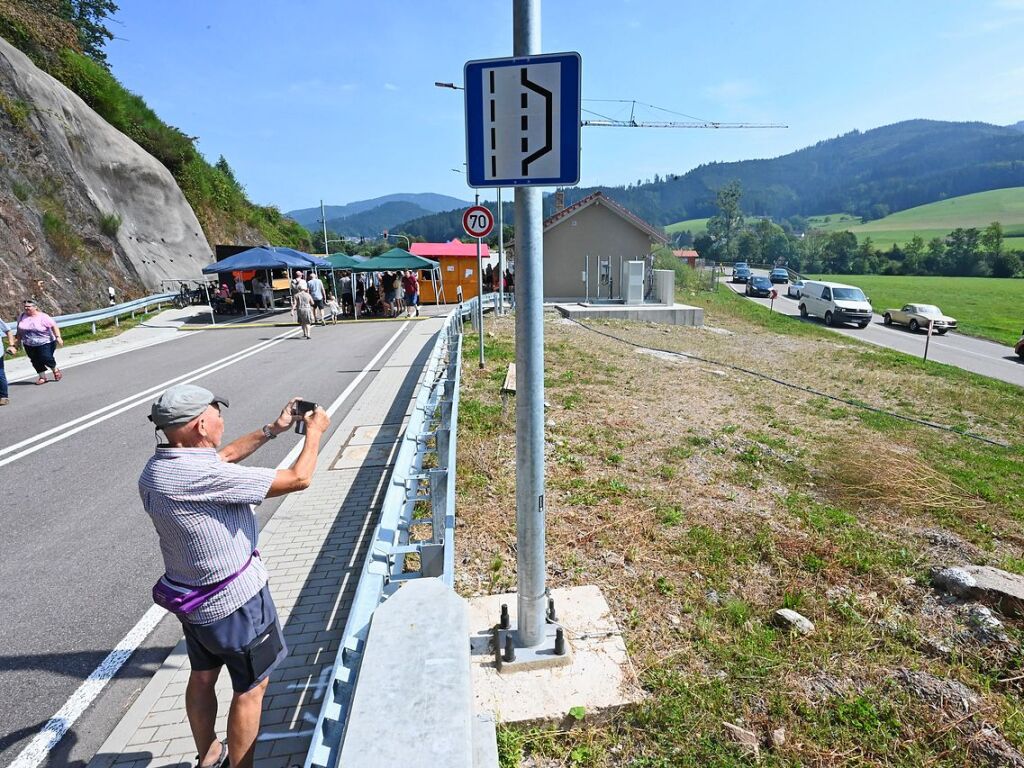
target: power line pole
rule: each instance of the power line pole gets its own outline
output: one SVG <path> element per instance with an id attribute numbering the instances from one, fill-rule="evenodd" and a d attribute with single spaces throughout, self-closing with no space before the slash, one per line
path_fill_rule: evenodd
<path id="1" fill-rule="evenodd" d="M 325 254 L 326 259 L 329 255 L 327 232 L 325 212 L 323 200 L 320 201 L 321 213 L 321 219 L 323 230 Z"/>
<path id="2" fill-rule="evenodd" d="M 516 380 L 518 405 L 516 411 L 516 483 L 517 579 L 518 585 L 516 641 L 520 647 L 539 646 L 545 639 L 546 615 L 544 406 L 543 287 L 542 190 L 535 187 L 517 187 L 514 194 L 517 265 L 515 284 L 516 298 Z M 541 54 L 541 0 L 513 0 L 513 55 L 517 57 Z"/>

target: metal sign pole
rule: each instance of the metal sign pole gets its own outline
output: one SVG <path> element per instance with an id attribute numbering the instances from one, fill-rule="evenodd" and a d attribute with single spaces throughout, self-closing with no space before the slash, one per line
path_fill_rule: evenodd
<path id="1" fill-rule="evenodd" d="M 503 230 L 503 216 L 501 187 L 497 187 L 497 194 L 498 224 L 499 231 L 498 235 L 499 259 L 498 292 L 498 314 L 503 316 L 505 307 L 504 297 L 505 293 L 504 280 L 505 264 Z"/>
<path id="2" fill-rule="evenodd" d="M 521 648 L 540 645 L 545 639 L 546 605 L 545 540 L 543 294 L 542 190 L 534 187 L 517 187 L 515 191 L 515 220 L 517 265 L 515 285 L 517 310 L 515 317 L 517 377 L 516 440 L 516 473 L 517 577 L 518 584 L 516 641 Z M 513 56 L 541 54 L 541 0 L 513 0 Z"/>
<path id="3" fill-rule="evenodd" d="M 211 318 L 211 324 L 216 325 L 215 313 L 209 291 L 209 285 L 205 278 L 203 283 L 208 305 L 210 306 Z"/>
<path id="4" fill-rule="evenodd" d="M 929 320 L 923 359 L 925 361 L 927 361 L 930 341 L 932 334 L 933 325 L 933 321 Z"/>
<path id="5" fill-rule="evenodd" d="M 477 296 L 477 314 L 479 341 L 479 368 L 483 369 L 485 364 L 484 359 L 484 332 L 483 309 L 483 287 L 482 264 L 482 238 L 478 237 L 476 239 L 477 246 L 476 250 L 477 278 L 478 293 Z M 479 205 L 479 192 L 475 196 L 475 205 Z"/>

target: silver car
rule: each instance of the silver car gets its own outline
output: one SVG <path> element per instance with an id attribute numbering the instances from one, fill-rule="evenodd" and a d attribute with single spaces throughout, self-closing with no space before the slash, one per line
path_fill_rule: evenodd
<path id="1" fill-rule="evenodd" d="M 796 280 L 790 282 L 787 287 L 787 297 L 799 299 L 804 285 L 803 280 Z"/>

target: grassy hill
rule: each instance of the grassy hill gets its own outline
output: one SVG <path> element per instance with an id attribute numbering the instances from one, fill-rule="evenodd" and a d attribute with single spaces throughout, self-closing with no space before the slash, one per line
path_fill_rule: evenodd
<path id="1" fill-rule="evenodd" d="M 900 307 L 907 303 L 929 303 L 937 305 L 947 314 L 955 317 L 962 332 L 1011 345 L 1016 342 L 1024 325 L 1024 280 L 991 278 L 860 275 L 814 275 L 815 278 L 856 285 L 864 290 L 876 311 L 883 312 L 888 308 Z"/>
<path id="2" fill-rule="evenodd" d="M 948 199 L 898 212 L 877 220 L 850 226 L 837 226 L 831 228 L 847 228 L 861 239 L 870 236 L 877 247 L 887 248 L 893 243 L 903 244 L 918 235 L 927 241 L 935 237 L 943 237 L 954 229 L 972 227 L 981 229 L 998 220 L 1003 226 L 1007 236 L 1006 244 L 1011 249 L 1024 250 L 1024 186 L 976 193 Z"/>
<path id="3" fill-rule="evenodd" d="M 672 224 L 668 225 L 664 228 L 667 235 L 671 236 L 677 232 L 690 231 L 695 237 L 705 233 L 706 231 L 709 218 L 698 218 L 685 220 Z"/>

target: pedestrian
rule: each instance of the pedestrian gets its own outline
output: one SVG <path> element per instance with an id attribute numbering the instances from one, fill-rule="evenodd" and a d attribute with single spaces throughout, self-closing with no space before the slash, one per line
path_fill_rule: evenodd
<path id="1" fill-rule="evenodd" d="M 57 366 L 54 356 L 55 347 L 64 345 L 60 330 L 50 316 L 39 310 L 33 298 L 24 301 L 23 312 L 18 318 L 16 337 L 23 347 L 38 376 L 36 384 L 41 385 L 47 382 L 46 369 L 52 370 L 55 382 L 62 380 L 62 373 Z"/>
<path id="2" fill-rule="evenodd" d="M 485 291 L 489 292 L 493 290 L 494 284 L 494 271 L 492 265 L 488 264 L 483 275 L 483 284 Z"/>
<path id="3" fill-rule="evenodd" d="M 383 279 L 385 290 L 384 294 L 386 303 L 390 308 L 389 314 L 392 313 L 397 314 L 396 308 L 398 295 L 398 291 L 396 284 L 397 273 L 385 273 Z"/>
<path id="4" fill-rule="evenodd" d="M 413 316 L 412 313 L 415 309 L 415 316 L 419 316 L 419 286 L 417 277 L 415 271 L 407 271 L 404 283 L 405 299 L 405 303 L 408 310 L 408 316 Z"/>
<path id="5" fill-rule="evenodd" d="M 109 304 L 111 306 L 115 305 L 115 290 L 113 286 L 108 286 L 107 292 L 108 296 Z"/>
<path id="6" fill-rule="evenodd" d="M 326 310 L 330 312 L 332 318 L 333 324 L 337 324 L 337 319 L 341 312 L 341 308 L 336 298 L 333 294 L 328 294 L 326 305 Z"/>
<path id="7" fill-rule="evenodd" d="M 263 296 L 263 284 L 260 278 L 258 276 L 253 278 L 252 283 L 252 290 L 255 301 L 259 302 L 259 308 L 265 308 Z"/>
<path id="8" fill-rule="evenodd" d="M 307 285 L 309 293 L 313 301 L 314 311 L 313 310 L 314 321 L 325 326 L 324 317 L 324 310 L 326 303 L 326 293 L 324 284 L 316 272 L 311 272 Z"/>
<path id="9" fill-rule="evenodd" d="M 274 298 L 272 282 L 272 277 L 266 282 L 261 284 L 261 291 L 264 307 L 268 309 L 272 309 L 274 305 Z"/>
<path id="10" fill-rule="evenodd" d="M 310 330 L 314 320 L 314 302 L 307 288 L 303 288 L 294 294 L 292 298 L 292 309 L 295 315 L 297 323 L 302 327 L 304 338 L 311 339 Z"/>
<path id="11" fill-rule="evenodd" d="M 266 499 L 302 490 L 310 485 L 317 462 L 320 441 L 331 421 L 321 407 L 302 415 L 307 431 L 301 453 L 289 469 L 241 466 L 237 463 L 290 428 L 297 417 L 293 397 L 274 421 L 221 447 L 225 424 L 222 412 L 228 401 L 197 385 L 181 384 L 169 388 L 152 404 L 149 419 L 165 436 L 139 476 L 138 487 L 142 503 L 158 535 L 165 573 L 153 588 L 154 601 L 175 613 L 182 624 L 191 671 L 185 692 L 185 709 L 197 751 L 197 767 L 252 768 L 264 694 L 272 672 L 289 653 L 268 583 L 267 571 L 257 549 L 258 523 L 253 507 Z M 223 667 L 227 666 L 233 692 L 227 720 L 226 744 L 216 734 L 218 707 L 215 685 Z"/>
<path id="12" fill-rule="evenodd" d="M 341 286 L 342 308 L 345 315 L 354 314 L 354 297 L 352 289 L 352 278 L 350 272 L 341 278 Z"/>
<path id="13" fill-rule="evenodd" d="M 218 298 L 225 300 L 229 298 L 230 294 L 228 287 L 226 283 L 222 283 L 216 294 Z"/>
<path id="14" fill-rule="evenodd" d="M 0 406 L 5 406 L 9 404 L 9 390 L 8 383 L 4 366 L 4 358 L 7 353 L 14 355 L 16 354 L 16 340 L 13 331 L 0 319 L 0 336 L 5 337 L 6 343 L 0 355 Z"/>

